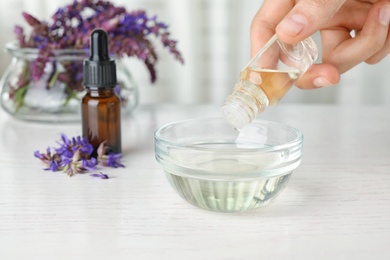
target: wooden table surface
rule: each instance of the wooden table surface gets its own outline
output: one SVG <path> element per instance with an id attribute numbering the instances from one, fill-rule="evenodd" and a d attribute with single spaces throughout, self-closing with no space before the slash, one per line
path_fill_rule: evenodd
<path id="1" fill-rule="evenodd" d="M 243 213 L 217 213 L 196 208 L 181 199 L 169 185 L 161 168 L 155 160 L 153 134 L 158 126 L 171 121 L 190 118 L 220 116 L 219 107 L 209 105 L 189 106 L 167 105 L 138 107 L 133 116 L 123 120 L 124 169 L 114 169 L 104 170 L 111 178 L 107 180 L 95 179 L 86 174 L 69 177 L 64 174 L 44 171 L 39 160 L 32 155 L 35 150 L 45 150 L 47 146 L 55 146 L 62 132 L 70 136 L 80 135 L 81 127 L 77 124 L 53 125 L 19 121 L 0 111 L 0 259 L 203 259 L 390 259 L 390 107 L 311 105 L 281 105 L 270 108 L 260 117 L 292 125 L 302 131 L 305 137 L 302 163 L 294 172 L 289 184 L 280 196 L 268 206 Z"/>

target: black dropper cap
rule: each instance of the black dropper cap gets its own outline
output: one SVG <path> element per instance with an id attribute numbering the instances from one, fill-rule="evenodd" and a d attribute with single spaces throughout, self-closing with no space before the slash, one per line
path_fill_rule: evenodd
<path id="1" fill-rule="evenodd" d="M 98 88 L 113 87 L 117 84 L 116 71 L 116 66 L 114 60 L 110 59 L 108 49 L 108 38 L 107 34 L 104 30 L 100 29 L 96 29 L 91 33 L 90 40 L 90 55 L 89 59 L 85 59 L 83 67 L 83 85 L 87 88 L 97 89 Z"/>

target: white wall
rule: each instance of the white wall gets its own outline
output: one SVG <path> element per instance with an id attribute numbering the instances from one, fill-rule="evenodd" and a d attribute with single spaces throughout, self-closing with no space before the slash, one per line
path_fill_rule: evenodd
<path id="1" fill-rule="evenodd" d="M 183 53 L 186 62 L 184 66 L 175 61 L 166 51 L 159 47 L 160 59 L 158 66 L 158 80 L 154 86 L 150 84 L 148 74 L 142 63 L 134 59 L 129 60 L 129 64 L 140 87 L 141 97 L 141 103 L 169 102 L 186 103 L 205 103 L 209 102 L 220 103 L 231 91 L 240 70 L 247 62 L 249 58 L 249 31 L 251 20 L 262 1 L 244 0 L 111 0 L 115 4 L 124 5 L 130 10 L 141 8 L 146 10 L 151 15 L 157 15 L 160 20 L 169 24 L 173 38 L 180 40 L 178 46 Z M 359 104 L 363 103 L 376 104 L 390 104 L 390 60 L 388 56 L 381 64 L 373 66 L 362 64 L 343 75 L 340 86 L 307 91 L 303 91 L 294 87 L 281 102 L 286 103 L 336 103 Z M 20 13 L 23 9 L 38 17 L 47 19 L 59 5 L 73 1 L 55 0 L 0 0 L 0 46 L 13 39 L 13 25 L 23 23 Z M 2 74 L 10 60 L 10 56 L 1 51 L 0 58 L 0 73 Z"/>

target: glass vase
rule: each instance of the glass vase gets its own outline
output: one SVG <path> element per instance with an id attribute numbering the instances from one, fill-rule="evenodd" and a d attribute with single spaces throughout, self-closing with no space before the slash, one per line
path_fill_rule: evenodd
<path id="1" fill-rule="evenodd" d="M 83 60 L 89 56 L 88 50 L 72 49 L 63 49 L 54 51 L 52 56 L 46 65 L 42 76 L 37 81 L 33 78 L 32 67 L 39 53 L 38 49 L 28 48 L 20 48 L 17 42 L 11 42 L 6 44 L 5 50 L 13 57 L 12 61 L 0 80 L 1 96 L 0 102 L 3 109 L 11 115 L 17 118 L 30 121 L 63 123 L 80 121 L 81 117 L 81 99 L 84 95 L 84 90 L 82 85 L 83 67 Z M 139 99 L 139 94 L 138 87 L 132 77 L 131 73 L 124 64 L 123 59 L 116 59 L 118 85 L 114 88 L 121 99 L 122 116 L 128 115 L 137 107 Z"/>

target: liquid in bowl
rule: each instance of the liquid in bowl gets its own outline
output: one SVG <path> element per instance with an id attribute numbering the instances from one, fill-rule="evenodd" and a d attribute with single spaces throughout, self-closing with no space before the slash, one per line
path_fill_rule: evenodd
<path id="1" fill-rule="evenodd" d="M 287 184 L 292 172 L 300 164 L 302 141 L 302 135 L 295 129 L 275 123 L 264 121 L 256 121 L 248 126 L 252 133 L 244 135 L 245 138 L 237 138 L 238 133 L 220 119 L 205 119 L 173 123 L 173 128 L 167 130 L 175 132 L 173 135 L 164 133 L 164 126 L 156 131 L 156 159 L 163 167 L 168 181 L 180 196 L 193 205 L 204 209 L 227 212 L 239 212 L 266 205 L 276 197 Z M 201 125 L 196 126 L 198 122 L 208 129 L 200 130 Z M 270 135 L 270 130 L 279 132 Z M 292 132 L 286 135 L 285 131 Z"/>

